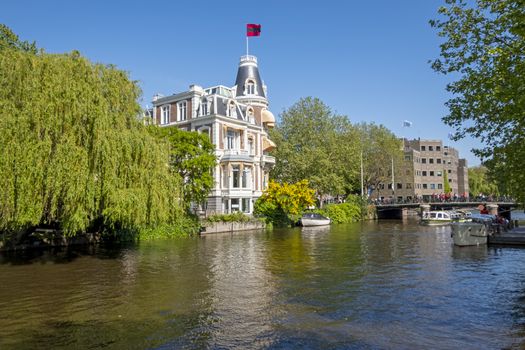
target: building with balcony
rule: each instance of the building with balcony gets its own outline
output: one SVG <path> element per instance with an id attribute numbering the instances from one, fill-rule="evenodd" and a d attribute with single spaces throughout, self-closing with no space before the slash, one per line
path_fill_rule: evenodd
<path id="1" fill-rule="evenodd" d="M 230 213 L 236 211 L 252 213 L 255 200 L 262 195 L 262 191 L 267 187 L 269 170 L 275 165 L 275 158 L 268 154 L 276 145 L 269 139 L 267 130 L 275 126 L 275 118 L 268 108 L 267 89 L 260 77 L 257 58 L 251 55 L 241 56 L 234 87 L 221 85 L 205 88 L 195 85 L 190 85 L 189 90 L 168 96 L 156 95 L 153 99 L 152 117 L 154 122 L 162 127 L 175 127 L 189 131 L 194 131 L 208 135 L 215 147 L 215 152 L 218 162 L 213 172 L 214 184 L 207 201 L 202 207 L 208 214 L 217 213 Z"/>

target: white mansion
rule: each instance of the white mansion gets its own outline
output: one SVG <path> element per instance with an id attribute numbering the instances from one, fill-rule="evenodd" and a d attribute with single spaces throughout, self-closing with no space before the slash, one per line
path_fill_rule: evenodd
<path id="1" fill-rule="evenodd" d="M 214 184 L 204 208 L 208 214 L 215 213 L 230 213 L 236 211 L 252 213 L 255 200 L 260 197 L 268 182 L 268 173 L 275 163 L 275 158 L 266 153 L 276 146 L 268 137 L 267 130 L 275 125 L 275 118 L 268 109 L 267 90 L 260 77 L 256 57 L 249 55 L 241 57 L 234 87 L 218 86 L 203 88 L 193 84 L 187 91 L 164 97 L 156 95 L 153 100 L 153 121 L 163 127 L 177 127 L 184 130 L 208 134 L 214 146 L 218 162 L 213 172 Z"/>

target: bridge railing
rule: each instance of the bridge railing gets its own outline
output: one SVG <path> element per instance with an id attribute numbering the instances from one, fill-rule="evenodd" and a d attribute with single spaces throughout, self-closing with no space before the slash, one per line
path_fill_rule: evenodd
<path id="1" fill-rule="evenodd" d="M 369 204 L 379 205 L 402 204 L 421 204 L 444 203 L 474 203 L 485 204 L 491 202 L 495 202 L 516 203 L 516 200 L 514 198 L 506 196 L 490 196 L 468 197 L 454 197 L 454 196 L 442 198 L 442 197 L 437 196 L 426 199 L 427 198 L 421 198 L 405 199 L 401 200 L 393 198 L 378 199 L 372 200 L 368 200 Z"/>

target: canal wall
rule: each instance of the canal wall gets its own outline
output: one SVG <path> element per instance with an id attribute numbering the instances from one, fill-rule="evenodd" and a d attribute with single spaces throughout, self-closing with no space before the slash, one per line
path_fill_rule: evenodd
<path id="1" fill-rule="evenodd" d="M 201 234 L 208 234 L 228 232 L 245 231 L 252 230 L 263 229 L 267 226 L 264 222 L 257 220 L 245 222 L 218 222 L 204 223 L 203 229 L 201 230 Z"/>

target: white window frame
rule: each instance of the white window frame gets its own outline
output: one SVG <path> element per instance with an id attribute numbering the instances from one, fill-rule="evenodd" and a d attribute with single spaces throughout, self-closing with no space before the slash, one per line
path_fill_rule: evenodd
<path id="1" fill-rule="evenodd" d="M 229 117 L 235 118 L 237 115 L 236 110 L 236 106 L 234 102 L 233 101 L 229 101 L 231 102 L 228 102 L 226 111 L 226 115 Z"/>
<path id="2" fill-rule="evenodd" d="M 250 123 L 255 124 L 254 111 L 252 107 L 248 107 L 246 111 L 246 113 L 245 120 L 249 122 Z"/>
<path id="3" fill-rule="evenodd" d="M 249 198 L 241 198 L 241 202 L 242 212 L 247 213 L 251 213 L 251 199 Z"/>
<path id="4" fill-rule="evenodd" d="M 187 101 L 181 101 L 177 103 L 177 121 L 186 121 L 187 119 Z"/>
<path id="5" fill-rule="evenodd" d="M 257 85 L 255 81 L 251 79 L 250 79 L 246 81 L 245 86 L 245 92 L 244 90 L 245 95 L 256 95 L 257 91 Z"/>
<path id="6" fill-rule="evenodd" d="M 160 123 L 161 125 L 168 124 L 169 124 L 170 120 L 170 112 L 171 106 L 169 105 L 163 105 L 165 106 L 161 106 L 161 118 Z"/>
<path id="7" fill-rule="evenodd" d="M 241 177 L 241 184 L 242 188 L 246 188 L 247 189 L 251 188 L 252 176 L 252 171 L 250 167 L 245 167 L 243 170 Z"/>
<path id="8" fill-rule="evenodd" d="M 254 137 L 248 137 L 248 151 L 250 156 L 254 156 L 255 154 L 255 144 Z"/>
<path id="9" fill-rule="evenodd" d="M 231 188 L 239 189 L 242 188 L 242 176 L 241 172 L 240 167 L 239 165 L 234 165 L 233 164 L 232 169 L 231 178 L 232 176 Z"/>
<path id="10" fill-rule="evenodd" d="M 199 116 L 205 116 L 209 114 L 208 101 L 206 100 L 200 102 L 199 111 Z"/>
<path id="11" fill-rule="evenodd" d="M 229 150 L 234 150 L 235 148 L 235 134 L 234 130 L 230 129 L 228 129 L 226 133 L 226 149 Z"/>

